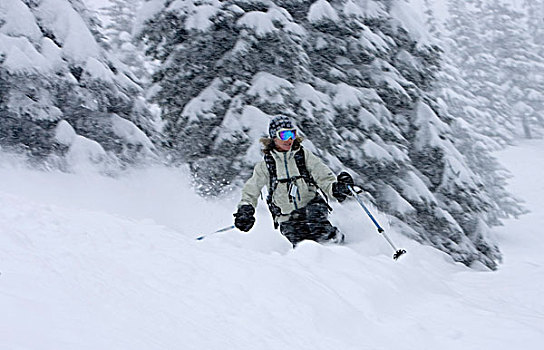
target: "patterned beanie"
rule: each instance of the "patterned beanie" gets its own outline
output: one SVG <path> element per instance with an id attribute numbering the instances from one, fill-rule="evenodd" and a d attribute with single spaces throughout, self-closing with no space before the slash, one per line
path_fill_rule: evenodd
<path id="1" fill-rule="evenodd" d="M 275 138 L 276 136 L 277 131 L 281 130 L 282 129 L 294 129 L 294 127 L 292 123 L 288 117 L 279 115 L 275 117 L 270 121 L 269 126 L 269 134 L 270 138 Z"/>

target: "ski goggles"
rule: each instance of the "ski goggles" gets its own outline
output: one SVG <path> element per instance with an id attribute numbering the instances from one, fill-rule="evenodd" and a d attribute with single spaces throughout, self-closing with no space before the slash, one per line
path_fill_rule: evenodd
<path id="1" fill-rule="evenodd" d="M 296 129 L 281 129 L 276 132 L 277 139 L 278 138 L 283 141 L 286 141 L 291 138 L 294 140 L 296 139 Z"/>

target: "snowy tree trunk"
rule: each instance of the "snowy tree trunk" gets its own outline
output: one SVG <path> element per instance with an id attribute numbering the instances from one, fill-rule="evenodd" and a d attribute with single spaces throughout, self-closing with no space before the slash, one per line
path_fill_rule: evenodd
<path id="1" fill-rule="evenodd" d="M 525 113 L 522 117 L 522 124 L 524 132 L 525 138 L 528 139 L 532 139 L 531 126 L 530 127 L 531 122 L 530 120 L 530 116 L 526 114 Z"/>

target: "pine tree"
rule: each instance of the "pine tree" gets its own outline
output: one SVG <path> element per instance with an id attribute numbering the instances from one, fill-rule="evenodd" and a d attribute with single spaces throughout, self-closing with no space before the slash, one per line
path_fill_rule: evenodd
<path id="1" fill-rule="evenodd" d="M 529 46 L 532 50 L 533 58 L 533 63 L 529 68 L 527 86 L 523 99 L 528 104 L 532 111 L 526 119 L 532 118 L 539 129 L 544 131 L 544 116 L 542 112 L 544 108 L 544 25 L 541 14 L 544 12 L 544 1 L 538 0 L 525 0 L 524 5 L 527 15 L 527 23 L 529 39 Z"/>
<path id="2" fill-rule="evenodd" d="M 507 103 L 512 107 L 513 115 L 523 127 L 525 137 L 531 138 L 533 131 L 532 121 L 536 119 L 534 115 L 541 114 L 530 106 L 539 99 L 536 95 L 544 96 L 541 92 L 542 80 L 535 80 L 535 75 L 544 67 L 542 59 L 537 53 L 537 47 L 533 43 L 525 21 L 526 17 L 523 13 L 514 10 L 506 4 L 492 2 L 484 3 L 483 9 L 485 13 L 484 22 L 489 24 L 492 29 L 486 44 L 490 46 L 498 64 L 501 74 L 499 78 L 503 83 Z M 499 28 L 491 27 L 491 24 L 501 23 Z"/>
<path id="3" fill-rule="evenodd" d="M 541 0 L 524 0 L 523 3 L 527 16 L 527 20 L 528 30 L 532 38 L 533 44 L 537 46 L 537 53 L 540 57 L 544 57 L 544 25 L 542 22 L 542 14 L 544 11 L 544 2 Z"/>
<path id="4" fill-rule="evenodd" d="M 0 141 L 2 145 L 22 148 L 39 159 L 46 160 L 51 154 L 72 156 L 87 153 L 93 162 L 132 162 L 142 157 L 150 156 L 154 147 L 142 131 L 129 121 L 139 113 L 149 114 L 143 109 L 138 109 L 135 102 L 144 91 L 130 76 L 112 55 L 105 51 L 98 21 L 92 17 L 80 0 L 49 2 L 7 0 L 0 23 L 0 75 L 2 79 L 2 121 L 0 128 Z M 24 20 L 25 26 L 14 25 L 20 19 Z M 62 11 L 63 17 L 55 16 Z"/>
<path id="5" fill-rule="evenodd" d="M 140 46 L 138 41 L 134 39 L 133 30 L 138 9 L 142 1 L 138 0 L 111 0 L 109 5 L 101 9 L 100 13 L 103 18 L 107 19 L 103 32 L 106 42 L 111 49 L 121 61 L 128 66 L 133 74 L 130 78 L 140 81 L 145 84 L 149 83 L 152 63 L 145 60 L 144 48 Z"/>
<path id="6" fill-rule="evenodd" d="M 482 213 L 485 226 L 481 227 L 500 225 L 500 220 L 510 216 L 522 214 L 523 210 L 516 199 L 506 191 L 505 187 L 507 176 L 506 170 L 501 167 L 491 153 L 502 148 L 501 144 L 481 130 L 478 123 L 473 122 L 481 116 L 486 116 L 486 111 L 479 110 L 478 98 L 471 93 L 467 82 L 460 78 L 461 74 L 449 58 L 450 52 L 447 51 L 442 60 L 442 70 L 433 92 L 439 98 L 436 108 L 440 111 L 440 115 L 449 115 L 453 121 L 451 125 L 454 137 L 452 141 L 464 157 L 469 167 L 478 178 L 477 187 L 486 189 L 478 193 L 485 209 Z"/>
<path id="7" fill-rule="evenodd" d="M 110 0 L 109 5 L 103 8 L 99 11 L 106 24 L 101 32 L 109 50 L 115 57 L 119 59 L 118 65 L 125 66 L 124 70 L 128 77 L 142 87 L 143 91 L 147 90 L 151 82 L 151 74 L 155 64 L 146 59 L 143 46 L 134 36 L 133 31 L 137 13 L 142 1 L 138 0 Z M 141 129 L 150 137 L 158 141 L 158 136 L 155 131 L 158 127 L 156 118 L 150 112 L 153 108 L 143 96 L 139 96 L 134 103 L 134 108 L 130 120 Z"/>
<path id="8" fill-rule="evenodd" d="M 534 53 L 538 51 L 526 32 L 527 28 L 524 24 L 524 15 L 511 9 L 506 3 L 487 1 L 462 1 L 452 0 L 449 5 L 452 16 L 449 25 L 453 46 L 450 52 L 457 53 L 455 64 L 460 68 L 461 77 L 468 83 L 468 87 L 479 102 L 477 116 L 471 120 L 487 134 L 503 142 L 510 142 L 524 131 L 526 136 L 530 136 L 532 120 L 536 119 L 534 105 L 539 99 L 539 82 L 535 81 L 535 74 L 542 66 L 541 59 Z"/>
<path id="9" fill-rule="evenodd" d="M 154 76 L 157 91 L 155 99 L 163 109 L 168 143 L 176 160 L 189 163 L 202 193 L 216 193 L 229 184 L 238 183 L 249 175 L 255 161 L 261 159 L 257 139 L 265 131 L 270 117 L 277 114 L 289 115 L 311 143 L 307 145 L 329 163 L 334 170 L 348 169 L 380 209 L 386 211 L 405 234 L 449 253 L 457 260 L 469 264 L 479 260 L 493 269 L 500 258 L 500 252 L 491 238 L 486 235 L 487 218 L 495 208 L 492 196 L 488 196 L 480 178 L 471 168 L 475 163 L 468 160 L 458 148 L 462 145 L 455 142 L 453 116 L 442 111 L 433 93 L 440 66 L 440 48 L 419 43 L 390 14 L 398 4 L 394 1 L 307 1 L 303 0 L 251 1 L 234 0 L 219 2 L 209 0 L 196 3 L 165 3 L 148 21 L 141 34 L 149 55 L 162 62 L 161 68 Z"/>
<path id="10" fill-rule="evenodd" d="M 229 1 L 222 3 L 206 21 L 201 20 L 214 2 L 210 1 L 195 6 L 191 3 L 181 6 L 174 11 L 165 10 L 152 19 L 142 34 L 149 47 L 149 53 L 163 62 L 154 79 L 161 84 L 156 99 L 163 111 L 162 115 L 166 122 L 165 133 L 175 160 L 187 161 L 197 176 L 204 192 L 214 191 L 232 181 L 244 167 L 246 172 L 252 160 L 244 160 L 242 156 L 252 141 L 246 133 L 254 123 L 248 115 L 252 110 L 248 106 L 260 107 L 264 114 L 286 113 L 283 95 L 273 99 L 268 99 L 251 89 L 252 85 L 268 84 L 264 71 L 277 78 L 278 86 L 262 86 L 273 94 L 281 95 L 293 88 L 279 77 L 302 75 L 305 57 L 295 53 L 303 52 L 297 26 L 287 12 L 274 8 L 267 9 L 266 3 Z M 268 123 L 263 116 L 262 123 Z"/>

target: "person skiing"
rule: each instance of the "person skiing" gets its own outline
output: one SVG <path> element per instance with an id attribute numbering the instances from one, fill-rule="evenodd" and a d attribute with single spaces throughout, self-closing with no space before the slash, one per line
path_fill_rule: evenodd
<path id="1" fill-rule="evenodd" d="M 295 246 L 303 240 L 312 240 L 318 242 L 328 242 L 343 243 L 344 235 L 328 221 L 328 212 L 333 209 L 328 205 L 328 197 L 335 197 L 340 203 L 352 194 L 347 186 L 355 184 L 349 173 L 343 171 L 336 177 L 329 167 L 322 162 L 319 158 L 301 145 L 302 139 L 298 134 L 290 119 L 284 116 L 277 116 L 269 122 L 269 138 L 262 138 L 264 160 L 255 165 L 251 178 L 245 183 L 235 217 L 234 226 L 242 231 L 247 232 L 253 227 L 255 220 L 254 214 L 258 199 L 264 186 L 268 187 L 267 203 L 273 217 L 275 229 L 280 228 L 280 232 Z"/>

